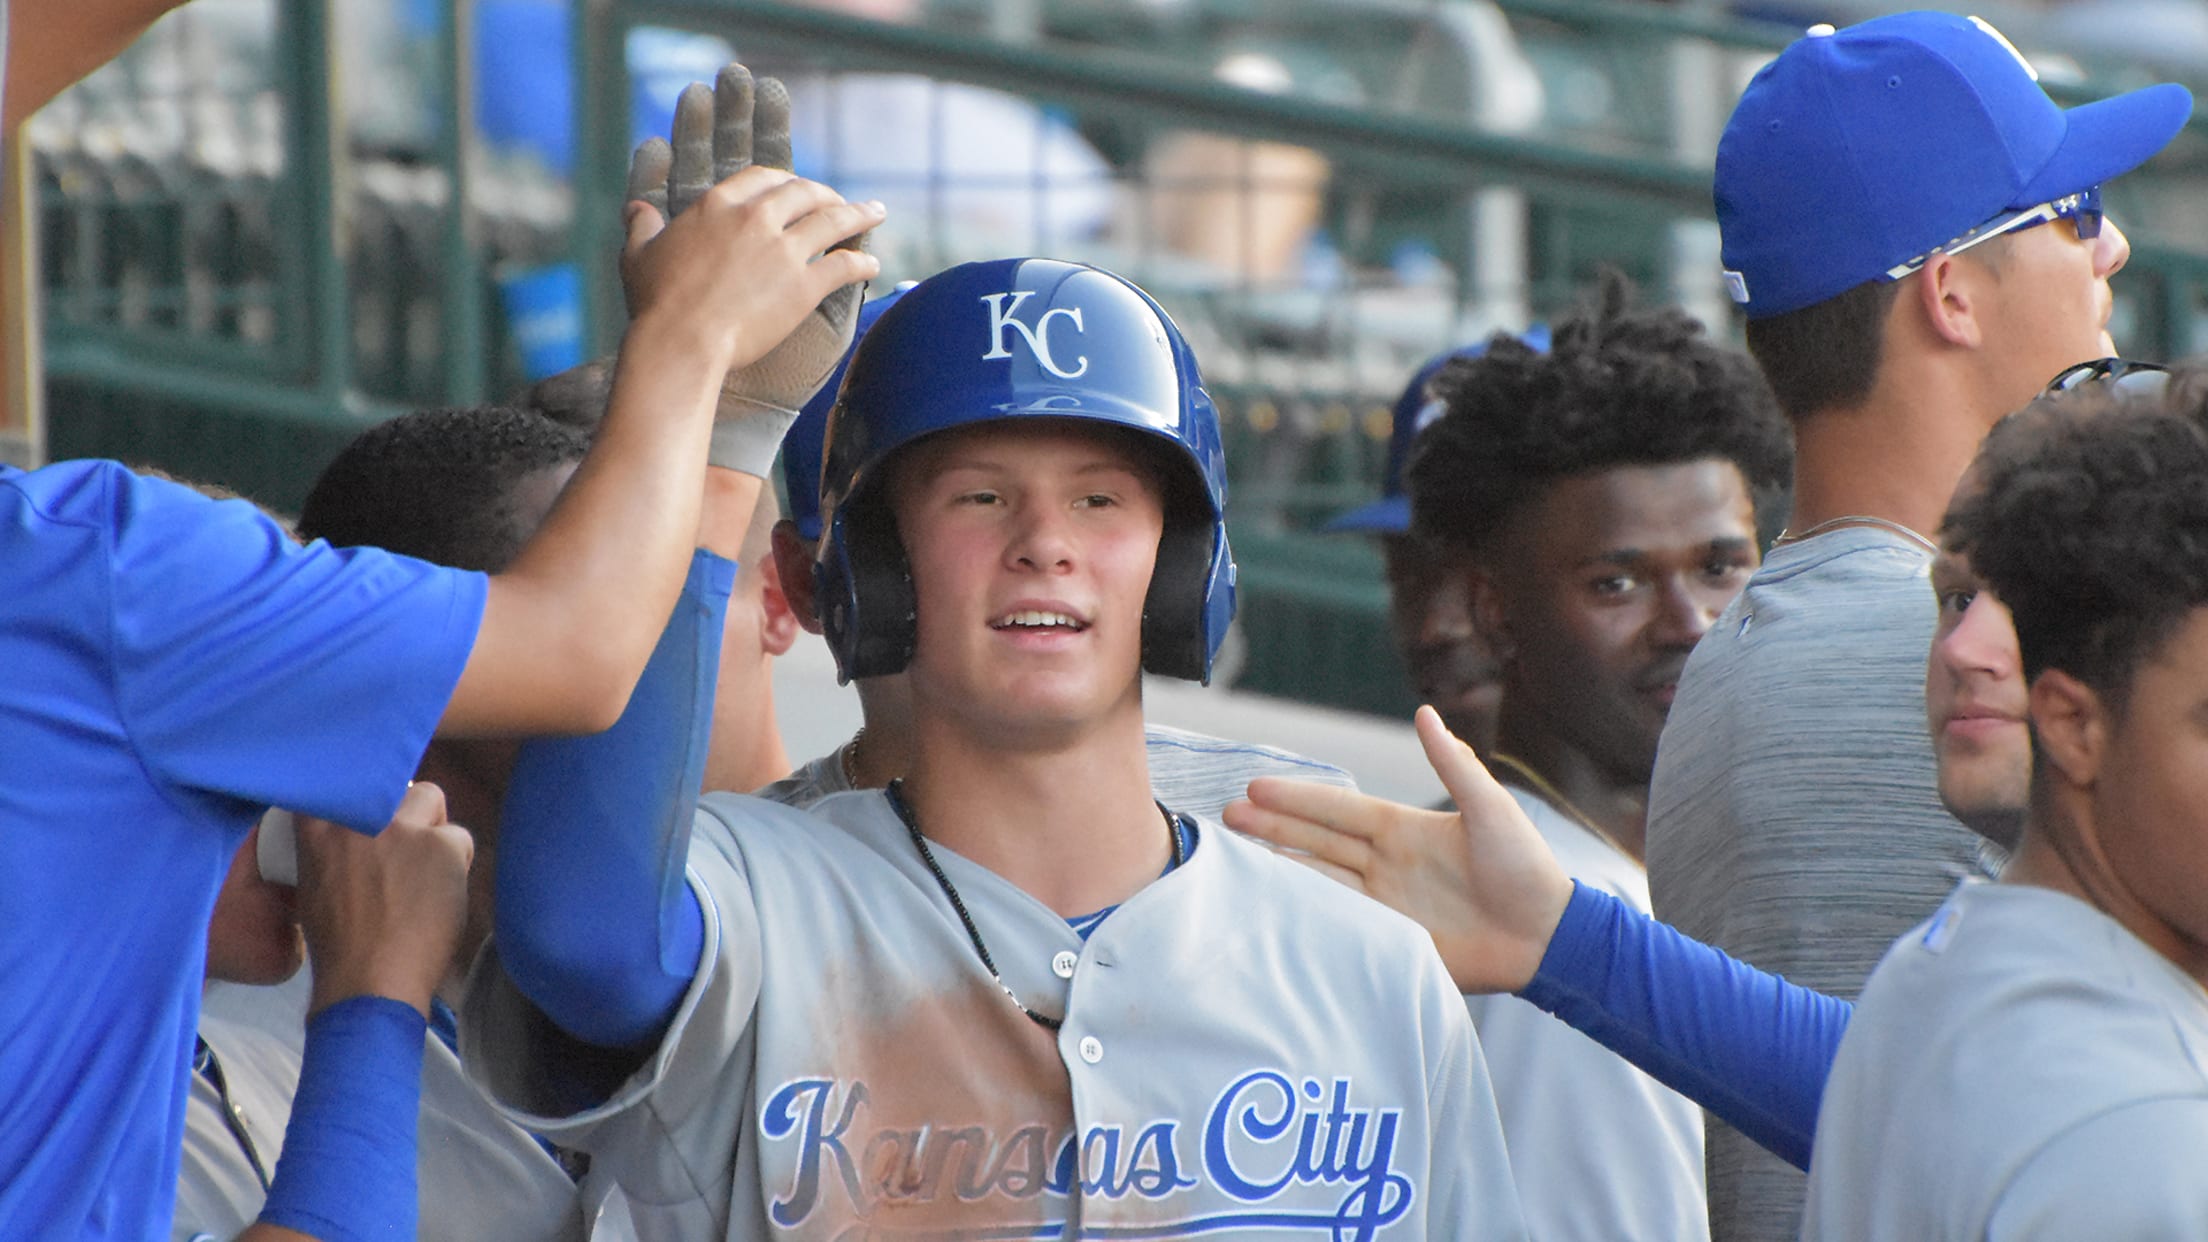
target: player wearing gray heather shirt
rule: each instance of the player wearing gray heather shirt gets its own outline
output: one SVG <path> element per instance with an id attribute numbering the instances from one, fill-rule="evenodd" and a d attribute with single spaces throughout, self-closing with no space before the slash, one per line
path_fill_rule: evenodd
<path id="1" fill-rule="evenodd" d="M 1937 616 L 1927 574 L 1931 553 L 1896 533 L 1853 526 L 1778 547 L 1691 655 L 1664 732 L 1651 793 L 1649 836 L 1666 847 L 1650 851 L 1649 885 L 1657 912 L 1681 930 L 1800 985 L 1853 999 L 1886 946 L 1924 918 L 1964 876 L 1993 874 L 1996 849 L 1945 812 L 1937 798 L 1935 761 L 1924 725 L 1923 670 Z M 1732 1129 L 1712 1122 L 1706 1135 L 1712 1218 L 1771 1220 L 1798 1212 L 1804 1175 Z M 1876 833 L 1876 849 L 1855 844 Z"/>

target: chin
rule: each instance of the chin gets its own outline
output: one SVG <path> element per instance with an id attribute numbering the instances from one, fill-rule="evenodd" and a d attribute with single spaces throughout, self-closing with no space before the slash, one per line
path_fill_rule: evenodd
<path id="1" fill-rule="evenodd" d="M 1951 791 L 1943 787 L 1941 791 L 1941 802 L 1952 815 L 1979 836 L 2007 851 L 2014 851 L 2021 837 L 2026 816 L 2025 806 L 1996 797 L 1981 796 L 1965 791 Z"/>

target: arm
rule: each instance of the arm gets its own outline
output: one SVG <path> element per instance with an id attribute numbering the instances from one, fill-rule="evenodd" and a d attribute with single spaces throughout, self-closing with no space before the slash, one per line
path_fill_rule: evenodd
<path id="1" fill-rule="evenodd" d="M 639 152 L 622 270 L 633 316 L 615 370 L 608 410 L 587 456 L 543 525 L 507 571 L 491 579 L 478 638 L 441 723 L 444 732 L 528 734 L 602 729 L 615 718 L 653 648 L 681 582 L 700 519 L 698 484 L 711 440 L 715 461 L 763 475 L 766 463 L 750 463 L 750 449 L 780 442 L 775 413 L 795 384 L 818 385 L 847 343 L 859 283 L 879 271 L 873 257 L 841 244 L 881 221 L 879 204 L 846 205 L 832 191 L 750 158 L 752 125 L 748 74 L 715 117 L 718 96 L 695 87 L 679 117 L 674 160 L 663 143 Z M 685 202 L 670 224 L 642 197 L 654 175 L 692 176 L 700 141 L 715 156 L 703 177 L 720 181 Z M 762 157 L 787 151 L 786 93 L 778 114 L 769 115 L 763 90 L 757 141 Z M 722 401 L 723 382 L 741 380 L 752 402 Z M 812 370 L 811 352 L 825 353 L 826 363 Z"/>
<path id="2" fill-rule="evenodd" d="M 1823 1084 L 1852 1007 L 1746 966 L 1567 877 L 1523 811 L 1429 710 L 1420 710 L 1420 739 L 1461 813 L 1422 811 L 1352 792 L 1271 779 L 1252 782 L 1251 801 L 1228 808 L 1229 826 L 1297 852 L 1312 866 L 1408 915 L 1428 929 L 1462 992 L 1520 992 L 1789 1160 L 1805 1168 Z"/>
<path id="3" fill-rule="evenodd" d="M 397 815 L 383 833 L 371 838 L 306 818 L 299 822 L 300 912 L 316 971 L 301 1072 L 283 1149 L 260 1220 L 240 1237 L 255 1242 L 307 1237 L 341 1242 L 414 1234 L 417 1213 L 416 1138 L 421 1066 L 430 999 L 462 931 L 472 840 L 465 830 L 446 821 L 442 793 L 430 784 L 410 787 Z"/>
<path id="4" fill-rule="evenodd" d="M 1797 1167 L 1807 1170 L 1822 1090 L 1853 1009 L 1848 1002 L 1788 983 L 1704 945 L 1599 890 L 1578 884 L 1532 981 L 1518 994 L 1578 1029 Z"/>
<path id="5" fill-rule="evenodd" d="M 160 17 L 181 4 L 184 0 L 9 0 L 7 18 L 4 115 L 0 117 L 0 130 L 11 136 L 21 122 L 63 90 L 120 53 Z"/>
<path id="6" fill-rule="evenodd" d="M 672 1015 L 697 969 L 704 919 L 685 877 L 693 807 L 702 784 L 722 621 L 736 566 L 700 551 L 679 604 L 621 720 L 601 735 L 533 740 L 520 749 L 503 810 L 496 879 L 496 936 L 506 972 L 524 995 L 562 1030 L 585 1043 L 627 1049 L 652 1042 Z"/>

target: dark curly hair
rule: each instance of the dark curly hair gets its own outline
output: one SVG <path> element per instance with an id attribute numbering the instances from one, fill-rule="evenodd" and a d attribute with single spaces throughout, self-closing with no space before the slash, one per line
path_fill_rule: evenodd
<path id="1" fill-rule="evenodd" d="M 1495 335 L 1482 355 L 1451 360 L 1429 385 L 1447 411 L 1419 436 L 1407 475 L 1415 532 L 1475 551 L 1495 535 L 1513 512 L 1557 478 L 1619 466 L 1664 465 L 1710 458 L 1729 459 L 1739 468 L 1760 511 L 1785 492 L 1792 463 L 1792 434 L 1760 372 L 1746 355 L 1707 340 L 1700 323 L 1680 309 L 1637 307 L 1631 283 L 1609 270 L 1586 306 L 1554 325 L 1551 350 L 1543 355 L 1508 334 Z"/>
<path id="2" fill-rule="evenodd" d="M 2120 711 L 2128 696 L 2133 673 L 2199 606 L 2208 605 L 2208 371 L 2176 373 L 2158 393 L 2098 382 L 2042 398 L 1999 423 L 1987 438 L 1943 522 L 1943 540 L 1963 555 L 2013 613 L 2026 678 L 2059 667 L 2093 688 Z"/>
<path id="3" fill-rule="evenodd" d="M 297 526 L 302 539 L 325 539 L 335 546 L 375 546 L 452 567 L 494 573 L 505 569 L 533 531 L 524 528 L 514 503 L 520 481 L 544 469 L 582 460 L 590 444 L 583 434 L 532 411 L 502 405 L 414 412 L 372 427 L 350 442 L 322 472 L 306 499 Z"/>

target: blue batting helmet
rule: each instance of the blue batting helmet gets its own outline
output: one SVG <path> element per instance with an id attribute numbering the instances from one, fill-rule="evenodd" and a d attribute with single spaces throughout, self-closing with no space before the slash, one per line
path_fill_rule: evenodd
<path id="1" fill-rule="evenodd" d="M 853 356 L 829 419 L 820 490 L 826 524 L 815 571 L 816 601 L 843 680 L 902 672 L 911 658 L 916 633 L 915 598 L 904 551 L 883 495 L 884 467 L 898 450 L 936 431 L 1028 416 L 1071 419 L 1125 428 L 1164 451 L 1167 518 L 1143 615 L 1143 667 L 1149 671 L 1203 682 L 1233 615 L 1235 573 L 1224 523 L 1225 465 L 1215 409 L 1201 382 L 1192 352 L 1162 307 L 1132 283 L 1095 267 L 1046 258 L 965 263 L 919 282 L 873 324 Z"/>

